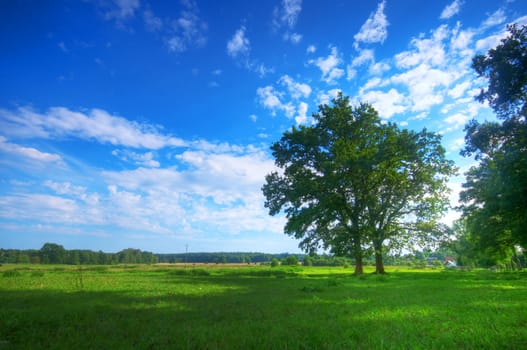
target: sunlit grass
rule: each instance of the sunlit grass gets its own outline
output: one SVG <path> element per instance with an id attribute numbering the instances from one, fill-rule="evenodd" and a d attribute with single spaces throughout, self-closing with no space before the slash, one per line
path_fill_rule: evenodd
<path id="1" fill-rule="evenodd" d="M 70 266 L 12 266 L 0 266 L 0 348 L 101 348 L 124 349 L 134 348 L 231 349 L 339 349 L 362 348 L 411 349 L 415 348 L 512 349 L 527 348 L 527 273 L 493 273 L 486 271 L 466 271 L 418 270 L 407 268 L 389 268 L 387 277 L 368 273 L 361 277 L 354 277 L 352 268 L 298 267 L 273 268 L 260 266 L 226 267 L 219 265 L 188 267 L 158 266 L 78 267 Z"/>

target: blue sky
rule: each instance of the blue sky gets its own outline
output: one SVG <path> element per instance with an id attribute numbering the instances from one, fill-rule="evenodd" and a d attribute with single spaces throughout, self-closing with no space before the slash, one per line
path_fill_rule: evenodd
<path id="1" fill-rule="evenodd" d="M 131 247 L 162 253 L 188 251 L 234 251 L 299 252 L 296 242 L 282 233 L 285 218 L 268 216 L 261 191 L 265 175 L 275 168 L 268 146 L 294 124 L 310 125 L 319 104 L 329 102 L 340 90 L 356 103 L 360 101 L 372 103 L 382 118 L 411 129 L 427 128 L 442 134 L 444 147 L 463 173 L 474 161 L 458 156 L 463 144 L 463 125 L 472 118 L 483 120 L 495 118 L 489 108 L 473 100 L 485 81 L 476 78 L 470 66 L 472 57 L 495 46 L 506 33 L 507 23 L 527 24 L 527 3 L 523 1 L 475 0 L 420 1 L 406 0 L 364 1 L 192 1 L 97 0 L 93 1 L 9 1 L 0 3 L 0 248 L 40 248 L 44 242 L 60 243 L 68 249 L 82 248 L 112 252 Z M 463 175 L 451 179 L 452 204 L 456 206 Z M 458 214 L 451 210 L 443 220 L 449 224 Z"/>

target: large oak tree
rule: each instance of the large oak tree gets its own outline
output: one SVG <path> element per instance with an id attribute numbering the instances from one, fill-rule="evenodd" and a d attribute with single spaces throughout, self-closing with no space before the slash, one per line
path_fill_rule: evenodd
<path id="1" fill-rule="evenodd" d="M 430 234 L 437 226 L 436 220 L 447 207 L 447 180 L 455 171 L 453 163 L 445 159 L 445 152 L 440 142 L 440 136 L 425 130 L 418 132 L 398 128 L 395 123 L 383 123 L 372 105 L 362 104 L 352 107 L 348 98 L 340 95 L 333 102 L 333 106 L 322 105 L 313 116 L 315 121 L 312 126 L 299 126 L 285 132 L 280 140 L 271 146 L 276 165 L 282 170 L 267 175 L 265 184 L 262 189 L 266 199 L 265 205 L 272 216 L 284 212 L 287 220 L 284 232 L 300 240 L 300 247 L 307 251 L 315 251 L 321 248 L 331 250 L 334 254 L 351 256 L 355 259 L 355 274 L 363 273 L 363 257 L 373 251 L 376 258 L 376 273 L 384 273 L 382 256 L 387 248 L 405 243 L 423 233 Z"/>

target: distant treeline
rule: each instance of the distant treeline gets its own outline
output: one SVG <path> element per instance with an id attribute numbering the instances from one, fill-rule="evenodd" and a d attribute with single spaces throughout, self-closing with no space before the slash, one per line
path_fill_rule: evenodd
<path id="1" fill-rule="evenodd" d="M 53 243 L 45 243 L 39 250 L 0 249 L 0 263 L 43 264 L 99 265 L 126 264 L 182 263 L 202 263 L 221 264 L 230 263 L 253 264 L 270 264 L 274 260 L 286 263 L 286 261 L 295 261 L 287 258 L 294 257 L 299 262 L 314 266 L 341 266 L 350 264 L 350 260 L 346 258 L 323 255 L 308 256 L 303 254 L 292 254 L 286 253 L 274 254 L 251 252 L 236 252 L 226 253 L 222 252 L 208 253 L 197 253 L 157 254 L 130 248 L 114 253 L 109 253 L 98 251 L 73 249 L 68 251 L 61 245 Z"/>
<path id="2" fill-rule="evenodd" d="M 63 246 L 52 243 L 46 243 L 38 250 L 0 249 L 0 263 L 16 263 L 49 264 L 94 265 L 129 264 L 150 264 L 159 262 L 157 256 L 153 253 L 130 248 L 116 253 L 106 253 L 101 251 L 81 250 L 66 250 Z"/>
<path id="3" fill-rule="evenodd" d="M 277 254 L 250 252 L 230 252 L 198 253 L 156 254 L 131 248 L 125 249 L 116 253 L 108 253 L 100 251 L 84 250 L 66 250 L 63 246 L 53 243 L 46 243 L 38 250 L 0 249 L 0 263 L 47 264 L 94 265 L 131 264 L 178 263 L 190 263 L 230 264 L 234 263 L 245 264 L 270 264 L 274 261 L 284 264 L 298 263 L 310 266 L 352 266 L 351 258 L 326 255 L 312 255 L 283 253 Z M 446 252 L 437 251 L 424 253 L 418 252 L 412 255 L 396 256 L 386 256 L 385 260 L 388 265 L 424 265 L 433 262 L 443 262 Z M 364 264 L 371 265 L 375 263 L 372 259 L 367 259 Z"/>

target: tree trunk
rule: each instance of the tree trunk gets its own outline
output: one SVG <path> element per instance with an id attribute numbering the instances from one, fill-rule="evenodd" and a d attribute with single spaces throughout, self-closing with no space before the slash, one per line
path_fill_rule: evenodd
<path id="1" fill-rule="evenodd" d="M 375 273 L 378 274 L 385 274 L 383 259 L 382 254 L 383 250 L 382 247 L 382 243 L 378 244 L 374 243 L 375 255 L 376 270 Z"/>
<path id="2" fill-rule="evenodd" d="M 355 270 L 354 274 L 357 275 L 362 275 L 363 273 L 363 265 L 362 256 L 356 256 L 355 259 Z"/>
<path id="3" fill-rule="evenodd" d="M 385 274 L 384 265 L 383 263 L 382 252 L 380 253 L 379 254 L 376 250 L 375 255 L 376 270 L 375 273 L 378 274 Z"/>

